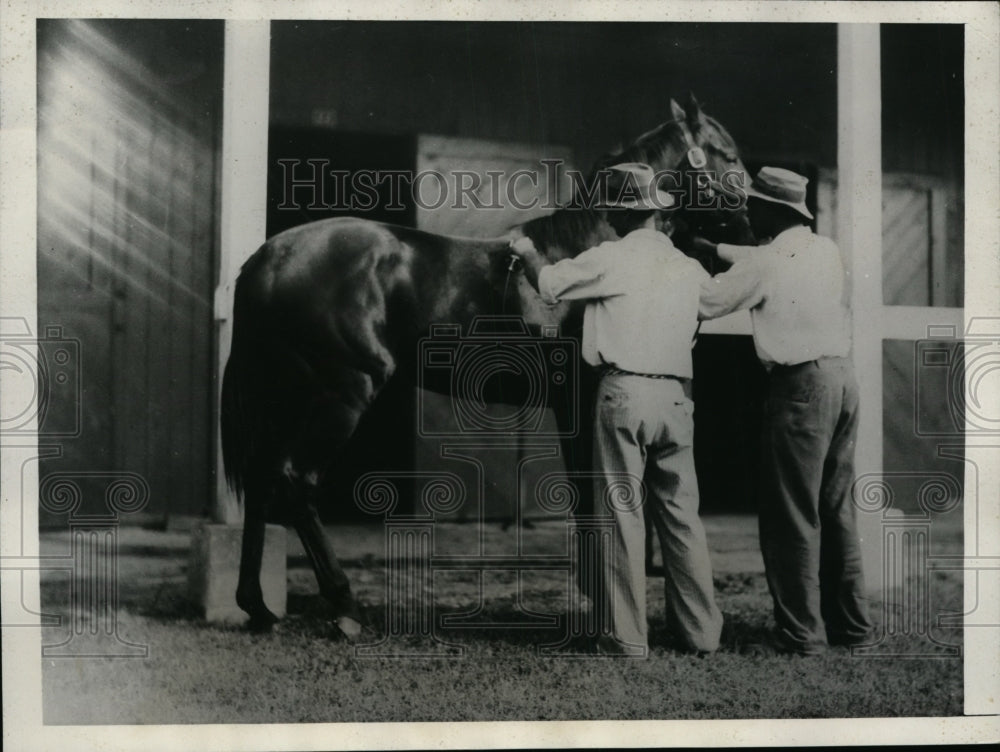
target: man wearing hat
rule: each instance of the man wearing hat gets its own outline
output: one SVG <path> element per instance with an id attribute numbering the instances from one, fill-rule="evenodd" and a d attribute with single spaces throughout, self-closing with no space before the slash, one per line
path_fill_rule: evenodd
<path id="1" fill-rule="evenodd" d="M 717 649 L 723 618 L 714 600 L 711 569 L 705 532 L 698 515 L 699 497 L 693 457 L 693 404 L 689 396 L 692 373 L 691 347 L 697 326 L 699 287 L 709 277 L 699 264 L 676 249 L 662 229 L 662 211 L 673 205 L 673 197 L 657 189 L 652 168 L 639 162 L 614 165 L 605 208 L 619 238 L 552 265 L 537 253 L 529 238 L 519 239 L 512 248 L 524 261 L 527 278 L 548 304 L 574 299 L 587 301 L 584 317 L 583 354 L 587 362 L 602 371 L 596 399 L 594 452 L 595 470 L 601 474 L 595 498 L 605 500 L 615 520 L 615 537 L 594 606 L 610 629 L 597 646 L 602 653 L 645 656 L 648 649 L 646 614 L 645 517 L 651 521 L 659 537 L 664 563 L 667 625 L 681 649 L 701 653 Z"/>
<path id="2" fill-rule="evenodd" d="M 728 271 L 707 280 L 702 284 L 700 314 L 707 319 L 750 308 L 756 353 L 769 374 L 763 433 L 763 495 L 760 512 L 760 543 L 777 626 L 775 637 L 777 649 L 802 654 L 820 653 L 828 644 L 852 645 L 863 641 L 871 628 L 862 576 L 860 547 L 851 495 L 858 414 L 858 389 L 850 354 L 849 314 L 844 298 L 844 272 L 838 247 L 829 239 L 815 235 L 807 223 L 813 217 L 805 205 L 807 178 L 787 170 L 764 166 L 747 190 L 749 219 L 757 239 L 770 242 L 759 247 L 718 245 L 718 256 L 734 263 Z"/>

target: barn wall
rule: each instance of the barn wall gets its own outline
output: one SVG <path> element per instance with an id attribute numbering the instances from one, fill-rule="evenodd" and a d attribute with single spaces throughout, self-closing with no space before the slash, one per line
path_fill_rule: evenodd
<path id="1" fill-rule="evenodd" d="M 759 159 L 778 158 L 836 167 L 836 29 L 830 24 L 583 23 L 279 22 L 272 24 L 271 122 L 377 133 L 427 133 L 514 142 L 568 144 L 579 166 L 588 167 L 598 155 L 670 117 L 668 100 L 692 90 L 731 132 L 746 155 Z M 882 25 L 883 169 L 961 179 L 963 132 L 962 25 L 887 24 Z"/>
<path id="2" fill-rule="evenodd" d="M 345 130 L 396 133 L 427 133 L 523 143 L 568 145 L 583 169 L 601 154 L 670 118 L 669 99 L 693 91 L 705 104 L 706 110 L 727 126 L 746 153 L 763 157 L 775 155 L 833 166 L 836 159 L 835 26 L 780 24 L 748 27 L 734 24 L 604 23 L 449 23 L 281 22 L 272 24 L 271 121 L 299 125 L 319 123 Z"/>
<path id="3" fill-rule="evenodd" d="M 47 418 L 53 426 L 65 424 L 78 407 L 82 415 L 77 432 L 50 439 L 43 423 L 40 443 L 58 442 L 63 456 L 43 462 L 42 481 L 51 473 L 67 474 L 83 488 L 83 512 L 104 513 L 108 480 L 93 473 L 136 473 L 150 489 L 143 518 L 200 513 L 208 506 L 211 473 L 212 297 L 216 260 L 216 161 L 221 86 L 222 22 L 52 20 L 38 23 L 39 89 L 38 319 L 40 330 L 58 326 L 58 335 L 71 341 L 78 356 L 72 389 L 55 390 Z M 42 524 L 59 523 L 60 516 L 46 514 L 43 503 Z"/>

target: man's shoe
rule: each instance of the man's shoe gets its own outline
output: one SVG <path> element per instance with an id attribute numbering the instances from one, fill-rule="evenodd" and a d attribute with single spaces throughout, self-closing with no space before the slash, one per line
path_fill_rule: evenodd
<path id="1" fill-rule="evenodd" d="M 606 656 L 612 656 L 636 658 L 646 658 L 648 654 L 648 648 L 644 646 L 627 644 L 623 644 L 613 637 L 608 635 L 602 635 L 595 640 L 594 645 L 596 654 Z"/>
<path id="2" fill-rule="evenodd" d="M 838 634 L 828 634 L 827 641 L 830 646 L 841 647 L 852 647 L 873 644 L 877 641 L 875 638 L 875 629 L 873 628 L 860 635 Z"/>
<path id="3" fill-rule="evenodd" d="M 746 644 L 742 652 L 752 655 L 764 656 L 793 655 L 806 657 L 820 655 L 826 651 L 826 645 L 813 645 L 805 646 L 792 643 L 773 631 L 760 641 Z"/>

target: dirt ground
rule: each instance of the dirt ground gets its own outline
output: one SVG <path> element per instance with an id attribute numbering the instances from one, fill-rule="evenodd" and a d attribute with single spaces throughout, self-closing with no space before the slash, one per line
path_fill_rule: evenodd
<path id="1" fill-rule="evenodd" d="M 706 516 L 717 598 L 726 620 L 721 650 L 705 659 L 672 650 L 664 624 L 662 579 L 649 577 L 650 658 L 644 661 L 546 653 L 538 646 L 558 642 L 575 614 L 568 573 L 556 570 L 474 572 L 469 570 L 437 571 L 428 597 L 435 618 L 460 616 L 460 623 L 436 624 L 433 638 L 406 635 L 382 640 L 398 621 L 386 602 L 385 529 L 381 524 L 345 526 L 330 530 L 367 621 L 360 648 L 338 637 L 296 536 L 288 534 L 288 613 L 271 634 L 253 635 L 237 625 L 209 625 L 200 619 L 188 596 L 186 571 L 192 533 L 123 527 L 118 534 L 117 611 L 107 614 L 122 641 L 148 648 L 146 658 L 43 658 L 44 719 L 52 724 L 301 722 L 823 717 L 957 715 L 962 713 L 962 661 L 949 646 L 961 646 L 961 629 L 940 629 L 928 615 L 961 610 L 961 572 L 923 572 L 916 593 L 928 592 L 924 602 L 898 593 L 870 604 L 875 621 L 894 630 L 862 657 L 840 647 L 810 659 L 777 655 L 760 647 L 771 624 L 770 603 L 757 544 L 756 519 L 748 516 Z M 461 552 L 481 543 L 486 554 L 506 555 L 565 552 L 566 525 L 543 521 L 521 530 L 488 524 L 480 535 L 473 525 L 449 524 L 435 526 L 435 553 Z M 69 573 L 43 573 L 42 610 L 64 617 L 61 625 L 43 629 L 43 644 L 56 645 L 71 634 Z M 931 553 L 961 553 L 960 512 L 934 522 Z M 42 555 L 67 554 L 72 544 L 67 532 L 48 532 L 41 535 Z M 90 616 L 84 621 L 96 632 L 108 624 Z"/>

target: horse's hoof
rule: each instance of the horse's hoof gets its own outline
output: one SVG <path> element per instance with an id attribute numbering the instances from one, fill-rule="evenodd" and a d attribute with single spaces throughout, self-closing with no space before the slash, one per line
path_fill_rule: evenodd
<path id="1" fill-rule="evenodd" d="M 257 634 L 262 634 L 271 632 L 274 625 L 278 620 L 270 611 L 263 615 L 252 616 L 247 622 L 247 626 L 250 632 Z"/>
<path id="2" fill-rule="evenodd" d="M 335 622 L 338 628 L 345 637 L 349 640 L 355 640 L 360 637 L 362 630 L 362 625 L 352 617 L 348 616 L 339 616 Z"/>

